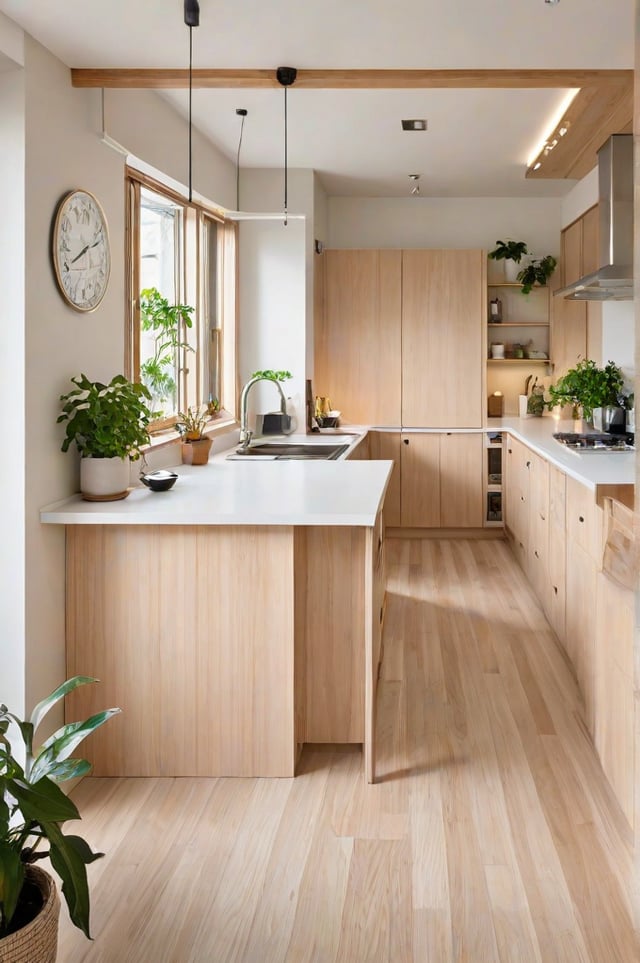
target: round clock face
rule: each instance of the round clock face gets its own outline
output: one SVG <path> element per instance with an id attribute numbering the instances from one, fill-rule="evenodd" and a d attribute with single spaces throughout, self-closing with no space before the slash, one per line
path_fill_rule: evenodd
<path id="1" fill-rule="evenodd" d="M 68 194 L 61 202 L 57 212 L 53 236 L 53 258 L 57 278 L 62 294 L 71 306 L 80 311 L 92 311 L 99 305 L 106 291 L 110 272 L 110 254 L 107 223 L 103 212 L 96 198 L 87 191 L 77 190 Z"/>

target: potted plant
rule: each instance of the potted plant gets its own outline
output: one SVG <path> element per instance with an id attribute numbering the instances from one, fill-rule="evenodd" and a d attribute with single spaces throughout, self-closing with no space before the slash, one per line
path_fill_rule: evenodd
<path id="1" fill-rule="evenodd" d="M 497 261 L 504 260 L 505 264 L 505 276 L 508 281 L 515 281 L 518 271 L 518 267 L 523 257 L 529 253 L 525 241 L 497 240 L 495 249 L 488 254 L 489 258 Z"/>
<path id="2" fill-rule="evenodd" d="M 555 385 L 550 386 L 547 407 L 552 408 L 558 405 L 572 404 L 572 418 L 578 418 L 580 407 L 586 420 L 591 421 L 594 409 L 610 406 L 617 407 L 623 384 L 623 376 L 620 368 L 610 360 L 604 368 L 599 367 L 593 359 L 583 359 L 573 368 L 568 370 Z"/>
<path id="3" fill-rule="evenodd" d="M 90 938 L 89 918 L 90 904 L 86 866 L 105 854 L 95 853 L 80 836 L 62 833 L 63 822 L 80 818 L 77 808 L 58 786 L 60 782 L 87 774 L 91 767 L 86 760 L 70 758 L 79 743 L 121 710 L 112 707 L 84 721 L 64 725 L 50 736 L 35 754 L 33 748 L 34 734 L 48 711 L 76 687 L 98 680 L 77 676 L 65 682 L 36 706 L 28 721 L 22 721 L 0 704 L 0 959 L 20 963 L 51 963 L 56 959 L 59 901 L 53 877 L 33 864 L 47 856 L 62 882 L 62 889 L 72 922 Z M 16 753 L 7 735 L 12 723 L 24 746 L 24 753 Z M 43 842 L 48 843 L 48 850 L 39 849 Z"/>
<path id="4" fill-rule="evenodd" d="M 152 407 L 158 410 L 159 415 L 164 414 L 167 406 L 174 412 L 176 385 L 174 377 L 177 351 L 181 349 L 193 351 L 192 347 L 180 337 L 182 327 L 191 328 L 193 323 L 191 317 L 194 310 L 191 306 L 179 304 L 170 306 L 168 299 L 162 296 L 156 287 L 142 289 L 140 296 L 140 319 L 142 332 L 152 336 L 153 342 L 152 354 L 140 363 L 140 376 L 142 383 L 151 391 Z"/>
<path id="5" fill-rule="evenodd" d="M 522 285 L 521 292 L 525 295 L 529 294 L 534 285 L 546 286 L 548 279 L 553 273 L 557 265 L 557 260 L 551 255 L 547 255 L 540 259 L 533 258 L 528 265 L 518 272 L 517 279 Z"/>
<path id="6" fill-rule="evenodd" d="M 83 496 L 91 500 L 107 500 L 124 497 L 128 494 L 129 476 L 129 459 L 136 460 L 140 457 L 141 449 L 149 440 L 147 427 L 153 415 L 147 403 L 151 398 L 148 388 L 140 383 L 133 383 L 118 374 L 107 384 L 91 381 L 84 375 L 70 378 L 76 387 L 59 398 L 63 404 L 57 423 L 66 422 L 66 432 L 61 451 L 66 452 L 73 441 L 81 455 L 80 474 L 80 485 Z"/>
<path id="7" fill-rule="evenodd" d="M 213 439 L 202 435 L 209 418 L 207 405 L 189 407 L 186 412 L 180 412 L 178 416 L 177 428 L 181 435 L 182 462 L 186 464 L 202 465 L 207 463 Z"/>

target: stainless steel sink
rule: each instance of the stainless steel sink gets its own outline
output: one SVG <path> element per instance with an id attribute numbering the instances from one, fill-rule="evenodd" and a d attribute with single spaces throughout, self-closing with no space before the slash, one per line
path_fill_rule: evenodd
<path id="1" fill-rule="evenodd" d="M 246 449 L 238 449 L 226 457 L 233 460 L 250 460 L 254 458 L 270 458 L 274 460 L 336 460 L 349 448 L 349 444 L 309 444 L 263 443 L 250 446 Z"/>

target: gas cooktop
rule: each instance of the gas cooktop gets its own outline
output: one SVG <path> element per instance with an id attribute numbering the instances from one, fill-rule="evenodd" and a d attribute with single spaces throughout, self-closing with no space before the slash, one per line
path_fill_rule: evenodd
<path id="1" fill-rule="evenodd" d="M 602 452 L 606 453 L 635 451 L 634 440 L 634 435 L 629 433 L 619 434 L 604 433 L 594 432 L 583 433 L 573 432 L 562 432 L 554 433 L 553 437 L 558 442 L 576 453 L 591 452 Z"/>

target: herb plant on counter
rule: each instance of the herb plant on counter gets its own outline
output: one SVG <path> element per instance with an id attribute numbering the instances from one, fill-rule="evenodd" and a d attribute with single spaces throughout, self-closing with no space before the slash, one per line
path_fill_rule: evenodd
<path id="1" fill-rule="evenodd" d="M 622 391 L 624 381 L 621 369 L 610 360 L 604 368 L 599 368 L 593 359 L 583 359 L 573 368 L 568 370 L 555 385 L 550 386 L 547 407 L 551 409 L 559 405 L 573 405 L 573 418 L 579 417 L 578 410 L 582 408 L 584 417 L 588 420 L 592 419 L 593 409 L 611 405 L 616 406 Z"/>

